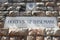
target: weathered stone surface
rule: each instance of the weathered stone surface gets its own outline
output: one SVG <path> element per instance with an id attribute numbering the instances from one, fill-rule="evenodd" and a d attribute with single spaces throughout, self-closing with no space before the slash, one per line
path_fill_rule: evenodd
<path id="1" fill-rule="evenodd" d="M 38 36 L 37 35 L 36 40 L 44 40 L 44 38 L 40 36 Z"/>
<path id="2" fill-rule="evenodd" d="M 47 7 L 48 12 L 49 11 L 53 11 L 55 9 L 52 7 Z"/>
<path id="3" fill-rule="evenodd" d="M 53 2 L 46 2 L 46 4 L 44 5 L 49 6 L 55 6 L 55 3 Z"/>

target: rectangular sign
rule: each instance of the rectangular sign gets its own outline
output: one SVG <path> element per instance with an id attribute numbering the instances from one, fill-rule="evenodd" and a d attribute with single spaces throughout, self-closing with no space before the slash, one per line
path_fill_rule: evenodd
<path id="1" fill-rule="evenodd" d="M 56 17 L 6 17 L 5 23 L 4 26 L 6 28 L 38 28 L 42 27 L 45 28 L 49 28 L 54 27 L 52 28 L 57 27 L 57 21 Z"/>

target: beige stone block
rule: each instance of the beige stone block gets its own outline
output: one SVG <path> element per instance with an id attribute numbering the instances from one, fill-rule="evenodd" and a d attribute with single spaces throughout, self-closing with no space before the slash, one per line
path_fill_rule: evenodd
<path id="1" fill-rule="evenodd" d="M 40 36 L 38 36 L 37 35 L 36 40 L 44 40 L 44 38 Z"/>

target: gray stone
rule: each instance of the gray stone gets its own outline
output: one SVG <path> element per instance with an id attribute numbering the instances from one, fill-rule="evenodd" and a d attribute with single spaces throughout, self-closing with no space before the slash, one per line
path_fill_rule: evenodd
<path id="1" fill-rule="evenodd" d="M 38 7 L 35 9 L 40 10 L 47 10 L 47 8 L 45 7 Z"/>
<path id="2" fill-rule="evenodd" d="M 5 2 L 9 0 L 0 0 L 0 2 L 4 3 Z"/>
<path id="3" fill-rule="evenodd" d="M 41 3 L 36 3 L 37 6 L 44 6 L 44 2 L 39 2 Z"/>
<path id="4" fill-rule="evenodd" d="M 49 11 L 53 11 L 53 7 L 47 7 L 48 12 Z"/>

